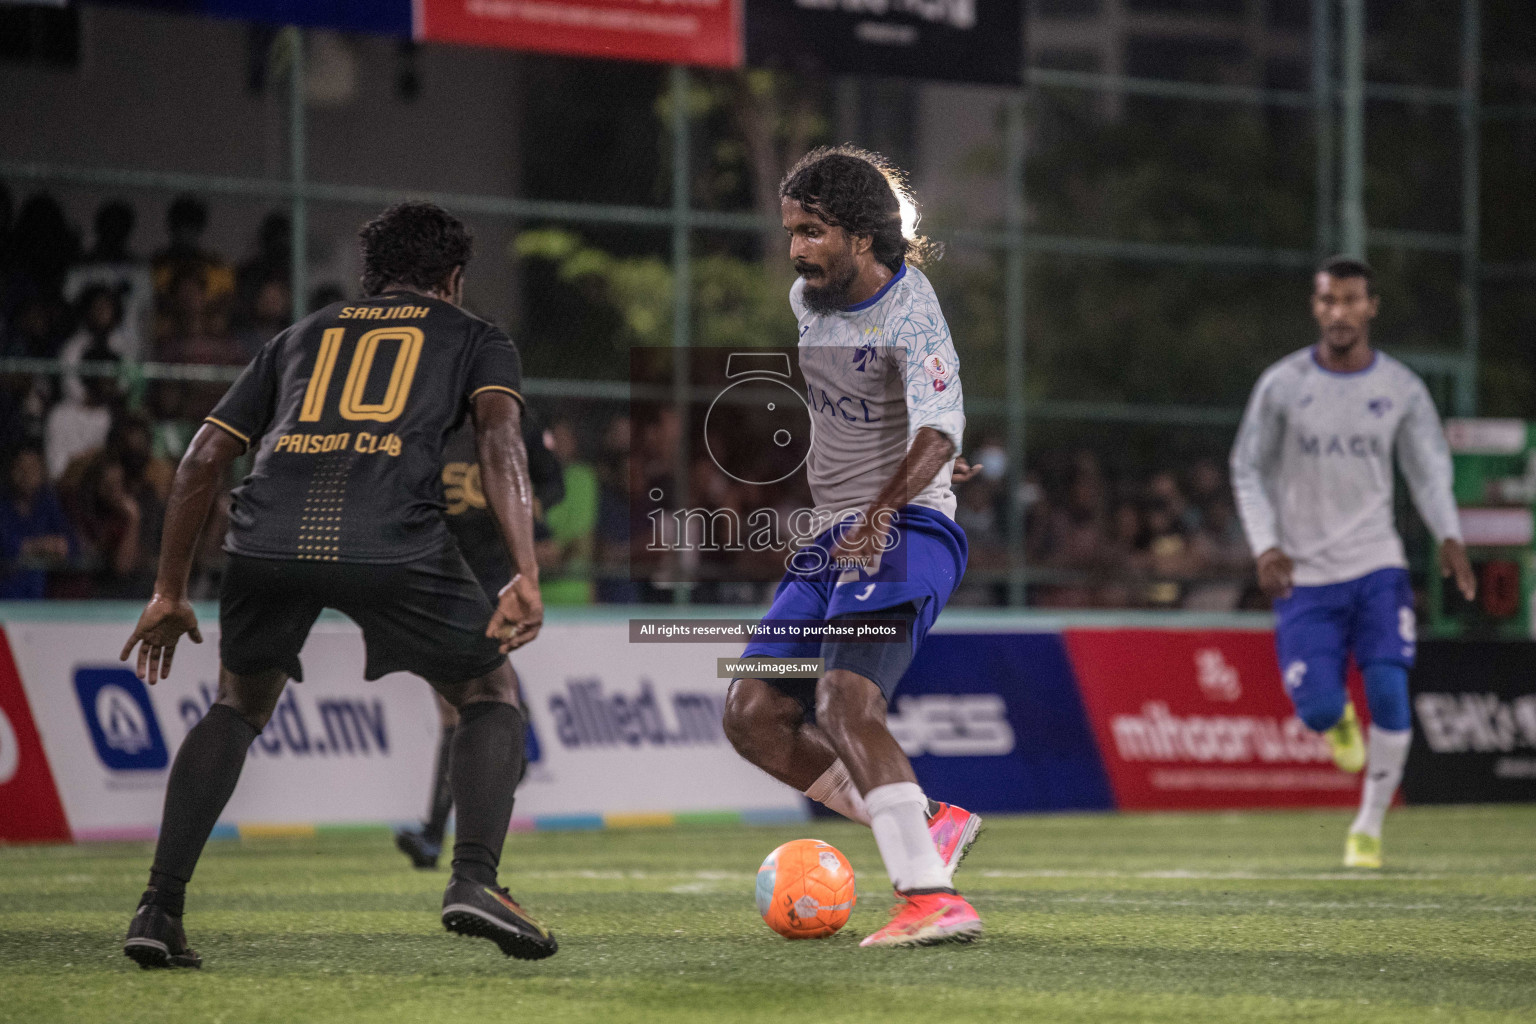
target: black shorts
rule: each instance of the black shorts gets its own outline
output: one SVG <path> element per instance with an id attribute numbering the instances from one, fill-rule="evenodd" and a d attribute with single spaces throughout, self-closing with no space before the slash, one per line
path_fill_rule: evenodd
<path id="1" fill-rule="evenodd" d="M 405 563 L 379 564 L 304 561 L 231 555 L 220 594 L 220 656 L 225 669 L 244 676 L 283 668 L 295 681 L 303 678 L 298 655 L 322 609 L 333 608 L 353 619 L 362 629 L 366 650 L 365 679 L 372 680 L 395 671 L 408 671 L 434 683 L 450 685 L 490 673 L 506 660 L 497 643 L 483 634 L 494 610 L 455 544 Z"/>
<path id="2" fill-rule="evenodd" d="M 823 661 L 823 673 L 842 668 L 869 679 L 877 685 L 888 703 L 915 656 L 915 641 L 911 633 L 919 611 L 911 602 L 876 612 L 834 616 L 831 621 L 879 619 L 898 619 L 907 622 L 908 638 L 906 642 L 874 642 L 862 640 L 827 640 L 822 642 L 819 654 Z M 767 677 L 764 681 L 795 699 L 803 708 L 809 721 L 815 721 L 817 679 Z"/>

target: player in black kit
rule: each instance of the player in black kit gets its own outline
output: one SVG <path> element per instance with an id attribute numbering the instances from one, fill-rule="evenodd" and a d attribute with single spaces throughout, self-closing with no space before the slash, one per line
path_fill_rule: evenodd
<path id="1" fill-rule="evenodd" d="M 368 680 L 402 669 L 425 678 L 460 713 L 449 765 L 459 825 L 441 919 L 448 930 L 492 939 L 507 955 L 536 960 L 556 952 L 556 939 L 497 885 L 497 869 L 524 760 L 525 720 L 507 653 L 537 636 L 542 620 L 532 523 L 533 498 L 521 435 L 520 356 L 504 333 L 458 308 L 472 240 L 461 223 L 431 203 L 404 203 L 391 208 L 361 230 L 364 300 L 327 306 L 274 338 L 250 364 L 199 430 L 178 469 L 168 504 L 156 589 L 122 655 L 139 645 L 137 673 L 152 685 L 168 672 L 181 635 L 202 641 L 185 589 L 195 542 L 232 461 L 248 447 L 257 450 L 250 475 L 235 489 L 225 549 L 231 554 L 220 600 L 219 700 L 185 738 L 172 768 L 150 882 L 128 931 L 124 953 L 144 967 L 198 967 L 202 961 L 187 945 L 182 923 L 185 889 L 212 828 L 236 786 L 250 744 L 267 723 L 289 678 L 303 679 L 298 653 L 322 608 L 337 608 L 362 626 Z M 473 415 L 483 487 L 515 571 L 493 608 L 448 534 L 439 479 L 444 440 L 468 413 Z"/>
<path id="2" fill-rule="evenodd" d="M 477 459 L 474 423 L 467 423 L 451 435 L 445 446 L 442 473 L 446 521 L 469 567 L 492 602 L 512 572 L 496 518 L 485 497 L 482 475 Z M 396 829 L 395 844 L 418 869 L 436 869 L 452 804 L 452 791 L 449 774 L 452 739 L 458 723 L 457 711 L 438 696 L 441 728 L 427 816 L 418 827 Z M 543 513 L 558 504 L 564 497 L 563 470 L 556 456 L 545 446 L 542 427 L 531 409 L 524 409 L 522 432 L 534 496 L 534 540 L 541 543 L 550 537 Z"/>

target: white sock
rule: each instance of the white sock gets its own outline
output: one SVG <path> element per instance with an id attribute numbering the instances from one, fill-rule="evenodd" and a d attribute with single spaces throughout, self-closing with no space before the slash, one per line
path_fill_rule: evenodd
<path id="1" fill-rule="evenodd" d="M 927 800 L 917 783 L 903 782 L 875 787 L 864 795 L 875 840 L 893 885 L 898 891 L 950 888 L 950 880 L 927 828 Z"/>
<path id="2" fill-rule="evenodd" d="M 864 799 L 859 793 L 842 761 L 838 759 L 804 792 L 807 797 L 822 804 L 837 813 L 853 821 L 866 826 L 871 825 L 870 814 Z"/>
<path id="3" fill-rule="evenodd" d="M 1351 832 L 1361 832 L 1379 840 L 1385 814 L 1401 781 L 1411 740 L 1411 730 L 1391 731 L 1372 725 L 1369 730 L 1368 755 L 1359 813 L 1351 826 Z"/>

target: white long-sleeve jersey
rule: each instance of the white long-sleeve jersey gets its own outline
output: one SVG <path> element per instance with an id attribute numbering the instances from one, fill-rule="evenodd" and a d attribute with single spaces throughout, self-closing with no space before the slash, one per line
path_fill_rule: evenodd
<path id="1" fill-rule="evenodd" d="M 1355 579 L 1381 568 L 1406 566 L 1403 547 L 1393 523 L 1393 458 L 1394 450 L 1417 508 L 1436 540 L 1461 539 L 1459 520 L 1451 489 L 1452 469 L 1447 443 L 1430 395 L 1419 377 L 1403 364 L 1379 351 L 1365 370 L 1342 375 L 1322 368 L 1310 347 L 1289 355 L 1264 372 L 1251 395 L 1231 456 L 1232 479 L 1238 508 L 1254 556 L 1276 546 L 1293 560 L 1296 585 L 1322 585 Z"/>

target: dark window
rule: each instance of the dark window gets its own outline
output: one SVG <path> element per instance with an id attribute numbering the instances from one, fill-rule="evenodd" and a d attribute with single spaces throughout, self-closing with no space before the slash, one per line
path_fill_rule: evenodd
<path id="1" fill-rule="evenodd" d="M 1225 17 L 1239 17 L 1245 14 L 1246 0 L 1129 0 L 1127 5 L 1130 10 L 1141 13 L 1170 13 L 1200 15 L 1211 15 Z"/>
<path id="2" fill-rule="evenodd" d="M 1266 11 L 1267 20 L 1270 26 L 1280 28 L 1305 30 L 1311 27 L 1312 0 L 1267 0 Z"/>
<path id="3" fill-rule="evenodd" d="M 80 27 L 78 10 L 0 4 L 0 61 L 15 63 L 69 67 L 78 67 L 80 54 Z"/>
<path id="4" fill-rule="evenodd" d="M 1097 72 L 1101 70 L 1100 56 L 1097 51 L 1076 49 L 1042 49 L 1036 53 L 1032 62 L 1035 67 L 1046 69 L 1082 72 Z"/>
<path id="5" fill-rule="evenodd" d="M 912 168 L 916 150 L 916 137 L 918 88 L 912 80 L 861 78 L 858 82 L 860 138 L 870 147 L 892 159 L 899 166 Z"/>
<path id="6" fill-rule="evenodd" d="M 1265 84 L 1268 88 L 1294 90 L 1308 90 L 1312 87 L 1311 76 L 1311 66 L 1309 62 L 1284 58 L 1271 58 L 1266 65 L 1265 76 Z"/>
<path id="7" fill-rule="evenodd" d="M 1033 0 L 1029 14 L 1034 17 L 1047 17 L 1051 18 L 1062 17 L 1071 18 L 1090 17 L 1100 14 L 1102 7 L 1102 0 Z"/>
<path id="8" fill-rule="evenodd" d="M 1226 82 L 1241 77 L 1248 54 L 1247 49 L 1241 42 L 1132 36 L 1126 42 L 1126 70 L 1131 76 L 1211 82 Z"/>

